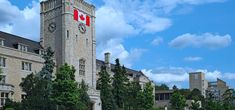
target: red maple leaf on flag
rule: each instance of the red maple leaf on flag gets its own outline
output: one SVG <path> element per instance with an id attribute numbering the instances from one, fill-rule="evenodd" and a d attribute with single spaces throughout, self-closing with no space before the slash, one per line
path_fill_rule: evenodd
<path id="1" fill-rule="evenodd" d="M 83 14 L 82 14 L 79 16 L 82 21 L 86 20 L 85 19 L 85 16 L 84 18 Z"/>

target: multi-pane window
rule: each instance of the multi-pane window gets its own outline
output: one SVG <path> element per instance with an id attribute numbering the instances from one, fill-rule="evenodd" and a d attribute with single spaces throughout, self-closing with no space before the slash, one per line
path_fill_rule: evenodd
<path id="1" fill-rule="evenodd" d="M 79 62 L 79 75 L 85 75 L 85 60 L 84 59 L 80 59 Z"/>
<path id="2" fill-rule="evenodd" d="M 4 75 L 0 75 L 1 81 L 0 79 L 0 84 L 4 84 L 6 80 L 6 76 Z"/>
<path id="3" fill-rule="evenodd" d="M 6 58 L 0 56 L 0 67 L 5 67 L 6 65 Z"/>
<path id="4" fill-rule="evenodd" d="M 26 45 L 18 44 L 18 50 L 19 50 L 27 52 L 28 51 L 28 47 Z"/>
<path id="5" fill-rule="evenodd" d="M 4 40 L 2 39 L 0 39 L 0 46 L 4 46 Z"/>
<path id="6" fill-rule="evenodd" d="M 9 93 L 1 92 L 0 103 L 0 107 L 4 106 L 5 104 L 6 99 L 9 98 Z"/>
<path id="7" fill-rule="evenodd" d="M 22 62 L 22 70 L 31 71 L 31 69 L 32 63 L 26 62 Z"/>

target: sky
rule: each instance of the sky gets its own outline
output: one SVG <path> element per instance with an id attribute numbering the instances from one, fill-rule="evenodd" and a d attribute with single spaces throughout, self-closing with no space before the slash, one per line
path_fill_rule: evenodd
<path id="1" fill-rule="evenodd" d="M 235 88 L 235 43 L 234 45 L 235 27 L 235 0 L 86 0 L 86 1 L 95 5 L 96 7 L 96 21 L 97 59 L 104 59 L 104 52 L 111 52 L 112 63 L 117 58 L 119 58 L 122 64 L 127 67 L 142 71 L 147 76 L 157 84 L 161 84 L 164 83 L 171 87 L 175 85 L 181 88 L 189 88 L 189 77 L 188 73 L 193 72 L 204 72 L 208 81 L 214 81 L 219 78 L 227 82 L 230 87 Z M 0 0 L 0 31 L 6 32 L 21 36 L 32 40 L 39 41 L 40 31 L 40 0 Z"/>

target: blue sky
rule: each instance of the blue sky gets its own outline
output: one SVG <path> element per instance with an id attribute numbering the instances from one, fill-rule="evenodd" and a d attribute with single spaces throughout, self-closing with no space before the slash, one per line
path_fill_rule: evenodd
<path id="1" fill-rule="evenodd" d="M 103 59 L 103 52 L 111 52 L 112 60 L 118 57 L 125 66 L 133 68 L 137 70 L 141 70 L 148 76 L 158 84 L 165 83 L 169 85 L 169 86 L 176 85 L 182 88 L 188 88 L 188 72 L 200 71 L 205 72 L 207 80 L 212 81 L 220 78 L 228 82 L 228 86 L 235 87 L 235 46 L 234 42 L 235 30 L 235 16 L 234 12 L 235 8 L 235 0 L 87 0 L 96 6 L 97 56 L 98 59 Z M 18 35 L 38 41 L 40 28 L 39 4 L 39 0 L 22 0 L 0 0 L 0 30 Z"/>

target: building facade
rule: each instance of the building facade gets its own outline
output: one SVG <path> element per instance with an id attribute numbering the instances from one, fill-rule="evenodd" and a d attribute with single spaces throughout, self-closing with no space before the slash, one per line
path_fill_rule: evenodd
<path id="1" fill-rule="evenodd" d="M 82 0 L 49 0 L 41 2 L 40 22 L 41 26 L 40 31 L 40 42 L 34 41 L 18 36 L 3 32 L 0 32 L 0 68 L 3 70 L 2 79 L 0 82 L 0 108 L 4 105 L 6 97 L 12 99 L 15 101 L 21 101 L 26 95 L 21 89 L 19 85 L 26 76 L 32 73 L 37 73 L 42 69 L 44 60 L 42 59 L 42 55 L 45 48 L 51 47 L 55 53 L 55 60 L 56 66 L 55 70 L 65 63 L 67 63 L 74 66 L 76 70 L 75 77 L 76 80 L 79 84 L 83 79 L 89 87 L 88 93 L 90 97 L 92 105 L 93 105 L 92 110 L 101 110 L 100 92 L 96 90 L 96 81 L 98 77 L 98 73 L 102 65 L 106 65 L 109 69 L 111 76 L 114 74 L 111 70 L 114 66 L 114 65 L 110 63 L 110 54 L 108 53 L 105 54 L 105 60 L 103 61 L 96 59 L 96 47 L 95 24 L 95 8 L 93 5 L 89 4 Z M 131 81 L 134 80 L 138 80 L 142 88 L 144 87 L 145 83 L 151 81 L 140 71 L 133 70 L 127 68 L 128 77 Z"/>
<path id="2" fill-rule="evenodd" d="M 227 89 L 229 89 L 229 88 L 226 84 L 226 82 L 222 80 L 217 78 L 217 81 L 208 82 L 205 78 L 205 74 L 201 72 L 195 72 L 193 73 L 189 73 L 189 83 L 191 92 L 194 88 L 199 89 L 204 97 L 212 96 L 215 100 L 221 100 L 222 98 L 222 96 Z"/>
<path id="3" fill-rule="evenodd" d="M 226 90 L 230 89 L 229 88 L 226 84 L 226 82 L 218 78 L 217 77 L 217 81 L 212 82 L 208 82 L 207 96 L 210 96 L 211 97 L 215 100 L 221 100 L 224 98 L 222 97 Z"/>
<path id="4" fill-rule="evenodd" d="M 190 91 L 191 91 L 196 88 L 197 89 L 199 89 L 200 90 L 202 95 L 205 97 L 206 97 L 206 91 L 208 87 L 208 83 L 205 79 L 205 74 L 201 72 L 196 72 L 192 73 L 189 73 L 189 81 Z"/>

